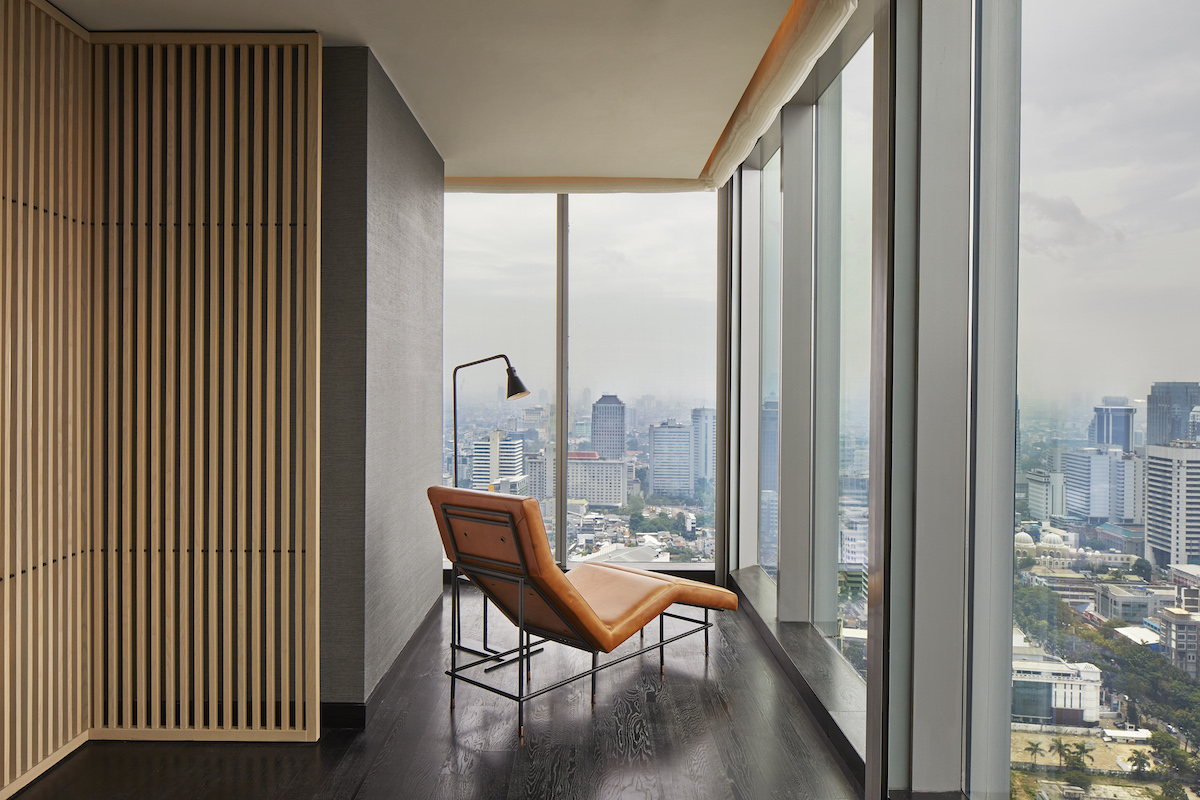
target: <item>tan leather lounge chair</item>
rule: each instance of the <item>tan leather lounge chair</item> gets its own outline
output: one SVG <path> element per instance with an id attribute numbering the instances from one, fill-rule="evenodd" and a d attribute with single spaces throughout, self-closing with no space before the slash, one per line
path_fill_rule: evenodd
<path id="1" fill-rule="evenodd" d="M 703 630 L 708 653 L 708 609 L 737 609 L 737 596 L 723 587 L 607 563 L 584 563 L 564 573 L 553 560 L 538 502 L 532 498 L 446 487 L 430 487 L 428 492 L 446 552 L 454 567 L 452 586 L 454 629 L 451 646 L 451 709 L 454 703 L 455 682 L 459 679 L 518 702 L 518 731 L 523 736 L 523 702 L 590 674 L 594 704 L 596 671 L 657 648 L 662 671 L 664 644 Z M 467 576 L 518 629 L 518 647 L 459 665 L 458 652 L 478 652 L 462 646 L 459 625 L 458 572 Z M 530 649 L 548 640 L 561 643 L 592 653 L 592 668 L 534 692 L 527 689 Z M 518 665 L 518 690 L 516 696 L 463 674 L 467 670 L 511 656 L 515 651 Z M 612 651 L 658 616 L 660 632 L 659 642 L 599 666 L 598 655 Z M 695 624 L 695 628 L 664 640 L 664 616 Z M 669 613 L 666 609 L 677 603 L 704 608 L 704 621 Z"/>

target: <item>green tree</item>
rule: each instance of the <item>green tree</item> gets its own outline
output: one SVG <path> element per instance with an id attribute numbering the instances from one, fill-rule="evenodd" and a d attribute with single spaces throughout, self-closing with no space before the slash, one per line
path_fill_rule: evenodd
<path id="1" fill-rule="evenodd" d="M 1064 766 L 1064 761 L 1065 757 L 1070 751 L 1071 746 L 1064 740 L 1062 736 L 1057 736 L 1052 738 L 1049 748 L 1049 754 L 1058 754 L 1059 764 L 1060 768 Z"/>
<path id="2" fill-rule="evenodd" d="M 1024 556 L 1017 559 L 1016 566 L 1016 571 L 1023 571 L 1033 567 L 1036 563 L 1036 559 L 1031 556 Z"/>
<path id="3" fill-rule="evenodd" d="M 1130 755 L 1129 762 L 1135 773 L 1140 776 L 1146 772 L 1151 762 L 1151 758 L 1146 751 L 1139 749 L 1134 749 Z"/>
<path id="4" fill-rule="evenodd" d="M 1139 726 L 1140 722 L 1140 715 L 1136 703 L 1131 701 L 1127 703 L 1126 712 L 1126 718 L 1127 724 L 1132 724 L 1135 728 Z"/>
<path id="5" fill-rule="evenodd" d="M 1094 747 L 1086 742 L 1078 742 L 1073 745 L 1073 750 L 1072 757 L 1077 760 L 1081 768 L 1086 768 L 1085 761 L 1090 761 L 1094 763 L 1095 760 L 1091 753 Z"/>
<path id="6" fill-rule="evenodd" d="M 1133 564 L 1130 571 L 1136 574 L 1146 581 L 1151 581 L 1153 574 L 1153 568 L 1149 561 L 1143 558 L 1138 558 Z"/>
<path id="7" fill-rule="evenodd" d="M 648 482 L 648 467 L 640 467 L 635 469 L 635 475 L 637 480 L 641 483 L 643 492 L 645 492 L 648 488 L 647 484 Z"/>
<path id="8" fill-rule="evenodd" d="M 1177 740 L 1170 734 L 1164 731 L 1158 730 L 1151 733 L 1150 744 L 1151 748 L 1155 754 L 1161 759 L 1166 760 L 1169 753 L 1178 748 Z"/>
<path id="9" fill-rule="evenodd" d="M 1036 765 L 1037 757 L 1044 753 L 1041 743 L 1033 740 L 1027 740 L 1028 745 L 1023 749 L 1031 755 L 1034 767 Z"/>
<path id="10" fill-rule="evenodd" d="M 1181 782 L 1177 780 L 1173 779 L 1166 782 L 1162 788 L 1161 796 L 1167 800 L 1187 800 L 1187 795 Z"/>
<path id="11" fill-rule="evenodd" d="M 645 519 L 644 515 L 640 511 L 630 514 L 629 529 L 631 533 L 637 533 L 643 530 Z"/>

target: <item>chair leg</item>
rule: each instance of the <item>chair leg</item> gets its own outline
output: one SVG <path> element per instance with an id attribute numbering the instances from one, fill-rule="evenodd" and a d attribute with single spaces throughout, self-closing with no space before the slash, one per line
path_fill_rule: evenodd
<path id="1" fill-rule="evenodd" d="M 594 708 L 596 701 L 596 672 L 593 671 L 591 675 L 591 704 Z M 595 670 L 598 665 L 598 652 L 593 652 L 592 657 L 592 669 Z"/>
<path id="2" fill-rule="evenodd" d="M 663 644 L 665 637 L 664 617 L 660 614 L 659 616 L 660 638 L 660 643 L 659 647 L 660 655 L 660 678 L 665 677 L 665 645 Z"/>
<path id="3" fill-rule="evenodd" d="M 706 658 L 709 654 L 709 629 L 707 626 L 709 622 L 709 610 L 706 606 L 704 610 L 704 621 L 706 626 L 704 630 L 704 636 L 705 652 Z"/>
<path id="4" fill-rule="evenodd" d="M 450 701 L 450 710 L 453 711 L 455 706 L 455 697 L 456 681 L 455 677 L 457 645 L 459 641 L 460 631 L 459 610 L 458 571 L 456 565 L 452 571 L 451 583 L 452 589 L 452 599 L 451 640 L 450 650 L 451 660 Z"/>

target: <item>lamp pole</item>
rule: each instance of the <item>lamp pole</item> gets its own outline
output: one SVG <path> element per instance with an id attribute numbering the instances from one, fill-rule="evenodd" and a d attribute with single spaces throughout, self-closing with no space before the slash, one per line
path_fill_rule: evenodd
<path id="1" fill-rule="evenodd" d="M 455 367 L 452 373 L 453 442 L 453 453 L 452 451 L 454 487 L 458 488 L 458 456 L 457 445 L 458 441 L 457 422 L 457 373 L 461 369 L 499 359 L 503 359 L 507 366 L 507 386 L 506 399 L 511 400 L 526 396 L 529 392 L 515 372 L 507 355 L 503 354 L 498 354 L 493 356 L 462 364 Z"/>

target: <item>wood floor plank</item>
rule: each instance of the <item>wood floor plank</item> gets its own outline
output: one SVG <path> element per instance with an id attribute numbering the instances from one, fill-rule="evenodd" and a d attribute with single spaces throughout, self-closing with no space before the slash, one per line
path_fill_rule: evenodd
<path id="1" fill-rule="evenodd" d="M 319 798 L 355 800 L 402 797 L 467 798 L 585 797 L 592 798 L 797 798 L 801 800 L 851 800 L 859 795 L 801 700 L 743 612 L 716 613 L 709 658 L 698 636 L 667 646 L 666 677 L 660 679 L 657 654 L 651 652 L 600 672 L 596 706 L 590 704 L 590 681 L 583 679 L 527 703 L 525 744 L 517 744 L 515 703 L 472 687 L 460 686 L 453 714 L 448 707 L 449 596 L 427 616 L 381 686 L 378 704 L 365 731 L 327 730 L 316 745 L 250 745 L 91 743 L 29 788 L 21 800 L 74 796 L 160 798 Z M 544 686 L 590 665 L 589 655 L 554 644 L 532 660 L 533 686 Z M 464 634 L 480 638 L 478 594 L 465 593 Z M 493 646 L 502 646 L 512 634 L 495 618 Z M 638 648 L 637 636 L 601 662 Z M 511 666 L 490 674 L 516 683 Z"/>

